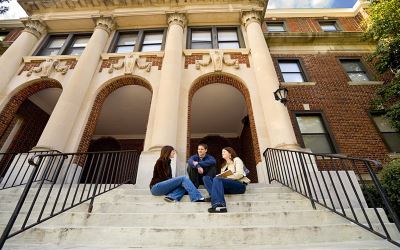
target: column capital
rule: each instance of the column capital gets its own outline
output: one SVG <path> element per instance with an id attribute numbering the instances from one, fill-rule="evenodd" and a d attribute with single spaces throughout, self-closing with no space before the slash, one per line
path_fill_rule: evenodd
<path id="1" fill-rule="evenodd" d="M 183 28 L 185 28 L 187 24 L 187 19 L 185 14 L 183 13 L 169 13 L 171 14 L 167 14 L 167 21 L 169 26 L 172 26 L 170 25 L 175 24 L 181 26 Z"/>
<path id="2" fill-rule="evenodd" d="M 42 35 L 46 33 L 46 27 L 44 23 L 40 20 L 39 19 L 35 19 L 27 18 L 28 19 L 23 19 L 21 20 L 25 27 L 24 32 L 27 32 L 32 34 L 39 39 Z"/>
<path id="3" fill-rule="evenodd" d="M 257 22 L 257 23 L 261 24 L 262 20 L 262 11 L 258 11 L 252 10 L 253 11 L 248 11 L 242 12 L 242 21 L 243 25 L 247 28 L 248 25 L 253 22 Z"/>
<path id="4" fill-rule="evenodd" d="M 115 29 L 116 25 L 116 24 L 113 17 L 111 16 L 101 16 L 103 15 L 97 17 L 93 17 L 96 23 L 96 28 L 102 29 L 104 30 L 110 35 L 113 30 Z"/>

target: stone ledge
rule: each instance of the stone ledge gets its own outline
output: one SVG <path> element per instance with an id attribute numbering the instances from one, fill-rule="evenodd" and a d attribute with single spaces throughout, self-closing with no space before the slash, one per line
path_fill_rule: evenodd
<path id="1" fill-rule="evenodd" d="M 349 81 L 348 84 L 354 86 L 370 85 L 381 85 L 385 82 L 381 81 Z"/>
<path id="2" fill-rule="evenodd" d="M 186 56 L 190 56 L 194 54 L 210 54 L 210 52 L 218 50 L 224 51 L 223 52 L 228 54 L 233 53 L 240 53 L 244 55 L 250 54 L 250 49 L 246 48 L 243 48 L 239 49 L 185 49 L 183 50 L 183 54 Z"/>
<path id="3" fill-rule="evenodd" d="M 291 86 L 312 86 L 316 85 L 316 82 L 280 82 L 281 85 L 284 86 L 290 87 Z"/>

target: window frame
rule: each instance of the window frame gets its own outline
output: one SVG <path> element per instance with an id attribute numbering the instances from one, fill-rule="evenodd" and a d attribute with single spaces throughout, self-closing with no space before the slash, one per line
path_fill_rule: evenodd
<path id="1" fill-rule="evenodd" d="M 320 30 L 323 32 L 339 32 L 343 31 L 342 27 L 341 26 L 338 21 L 339 20 L 331 19 L 319 19 L 321 20 L 317 20 L 319 25 Z M 327 31 L 323 30 L 322 25 L 320 25 L 324 23 L 333 23 L 335 28 L 337 29 L 334 31 Z"/>
<path id="2" fill-rule="evenodd" d="M 345 68 L 342 62 L 343 61 L 354 61 L 358 60 L 362 69 L 364 71 L 368 78 L 368 81 L 362 81 L 365 82 L 374 81 L 376 80 L 374 76 L 370 70 L 369 70 L 364 61 L 361 57 L 338 57 L 337 59 L 344 73 L 345 73 L 348 80 L 348 81 L 353 82 Z"/>
<path id="3" fill-rule="evenodd" d="M 381 132 L 378 126 L 373 118 L 374 116 L 378 116 L 385 115 L 386 112 L 384 111 L 368 111 L 368 116 L 370 119 L 375 128 L 379 135 L 387 150 L 391 153 L 400 153 L 400 152 L 392 151 L 389 145 L 386 141 L 386 140 L 383 135 L 385 133 L 390 133 L 388 132 Z M 400 131 L 396 132 L 389 132 L 392 133 L 400 133 Z"/>
<path id="4" fill-rule="evenodd" d="M 70 49 L 70 47 L 77 37 L 82 36 L 89 36 L 89 40 L 93 33 L 87 32 L 76 32 L 74 33 L 54 33 L 48 34 L 44 40 L 40 45 L 35 51 L 33 54 L 35 56 L 46 56 L 44 55 L 40 55 L 42 51 L 43 51 L 48 48 L 49 43 L 54 39 L 51 38 L 57 37 L 61 37 L 66 36 L 65 42 L 64 43 L 57 54 L 58 55 L 69 55 L 67 54 L 63 54 Z"/>
<path id="5" fill-rule="evenodd" d="M 187 41 L 186 45 L 187 49 L 192 49 L 192 31 L 195 30 L 211 30 L 211 39 L 212 48 L 209 49 L 219 49 L 218 42 L 218 30 L 231 30 L 235 29 L 238 37 L 239 49 L 246 48 L 245 45 L 244 38 L 243 38 L 240 26 L 231 26 L 233 25 L 227 26 L 217 26 L 213 25 L 215 26 L 194 26 L 188 27 L 187 32 Z"/>
<path id="6" fill-rule="evenodd" d="M 273 20 L 275 21 L 265 21 L 266 28 L 266 32 L 271 33 L 277 33 L 282 32 L 280 33 L 287 32 L 289 31 L 288 27 L 286 23 L 286 21 L 281 21 L 275 20 L 277 21 Z M 268 28 L 268 24 L 282 24 L 282 26 L 284 30 L 285 31 L 269 31 Z"/>
<path id="7" fill-rule="evenodd" d="M 325 135 L 327 135 L 327 137 L 332 153 L 325 153 L 328 154 L 340 154 L 340 151 L 332 132 L 332 131 L 326 118 L 324 113 L 321 111 L 307 111 L 301 110 L 303 111 L 294 111 L 292 112 L 294 117 L 295 125 L 295 129 L 299 136 L 301 146 L 305 148 L 305 145 L 303 137 L 303 133 L 301 132 L 299 124 L 297 120 L 297 116 L 318 116 L 321 118 L 322 124 L 325 130 L 324 136 Z M 318 134 L 322 134 L 320 133 L 304 133 L 307 135 Z"/>
<path id="8" fill-rule="evenodd" d="M 166 37 L 167 32 L 166 28 L 155 28 L 153 29 L 138 29 L 120 30 L 116 31 L 108 50 L 108 53 L 116 53 L 115 50 L 116 49 L 118 45 L 118 41 L 121 34 L 136 33 L 137 33 L 137 36 L 134 50 L 128 53 L 135 52 L 141 52 L 142 47 L 145 35 L 145 33 L 160 32 L 163 36 L 160 51 L 164 51 L 165 47 Z M 119 54 L 125 54 L 123 53 L 118 53 Z M 153 52 L 157 52 L 159 51 L 155 51 Z"/>
<path id="9" fill-rule="evenodd" d="M 309 82 L 310 80 L 310 78 L 308 74 L 305 69 L 305 66 L 301 58 L 281 58 L 277 57 L 279 58 L 274 58 L 274 60 L 277 66 L 278 72 L 283 83 L 292 83 L 290 82 L 285 82 L 283 75 L 283 73 L 281 70 L 279 63 L 282 62 L 296 62 L 298 65 L 300 69 L 300 73 L 302 76 L 304 81 L 302 82 Z"/>

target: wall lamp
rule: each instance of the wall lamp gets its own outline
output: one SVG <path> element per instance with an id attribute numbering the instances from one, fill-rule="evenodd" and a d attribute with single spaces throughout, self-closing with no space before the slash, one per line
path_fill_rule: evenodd
<path id="1" fill-rule="evenodd" d="M 287 101 L 288 91 L 289 90 L 281 86 L 274 92 L 275 100 L 279 101 L 283 104 L 286 105 Z"/>

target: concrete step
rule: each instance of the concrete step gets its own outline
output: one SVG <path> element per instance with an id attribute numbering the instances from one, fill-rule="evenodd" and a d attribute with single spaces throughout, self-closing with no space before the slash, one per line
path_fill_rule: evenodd
<path id="1" fill-rule="evenodd" d="M 139 246 L 152 247 L 163 246 L 208 247 L 212 247 L 218 242 L 228 247 L 236 245 L 247 242 L 257 245 L 279 245 L 350 241 L 363 240 L 380 240 L 379 237 L 355 225 L 349 224 L 334 224 L 325 226 L 262 226 L 210 227 L 212 226 L 194 228 L 192 227 L 154 227 L 150 228 L 136 227 L 69 227 L 61 228 L 48 226 L 44 225 L 31 229 L 10 239 L 8 243 L 31 244 L 56 244 L 62 246 L 72 246 L 76 245 L 95 246 L 103 246 L 135 247 Z M 392 225 L 388 225 L 389 230 L 394 230 Z"/>

